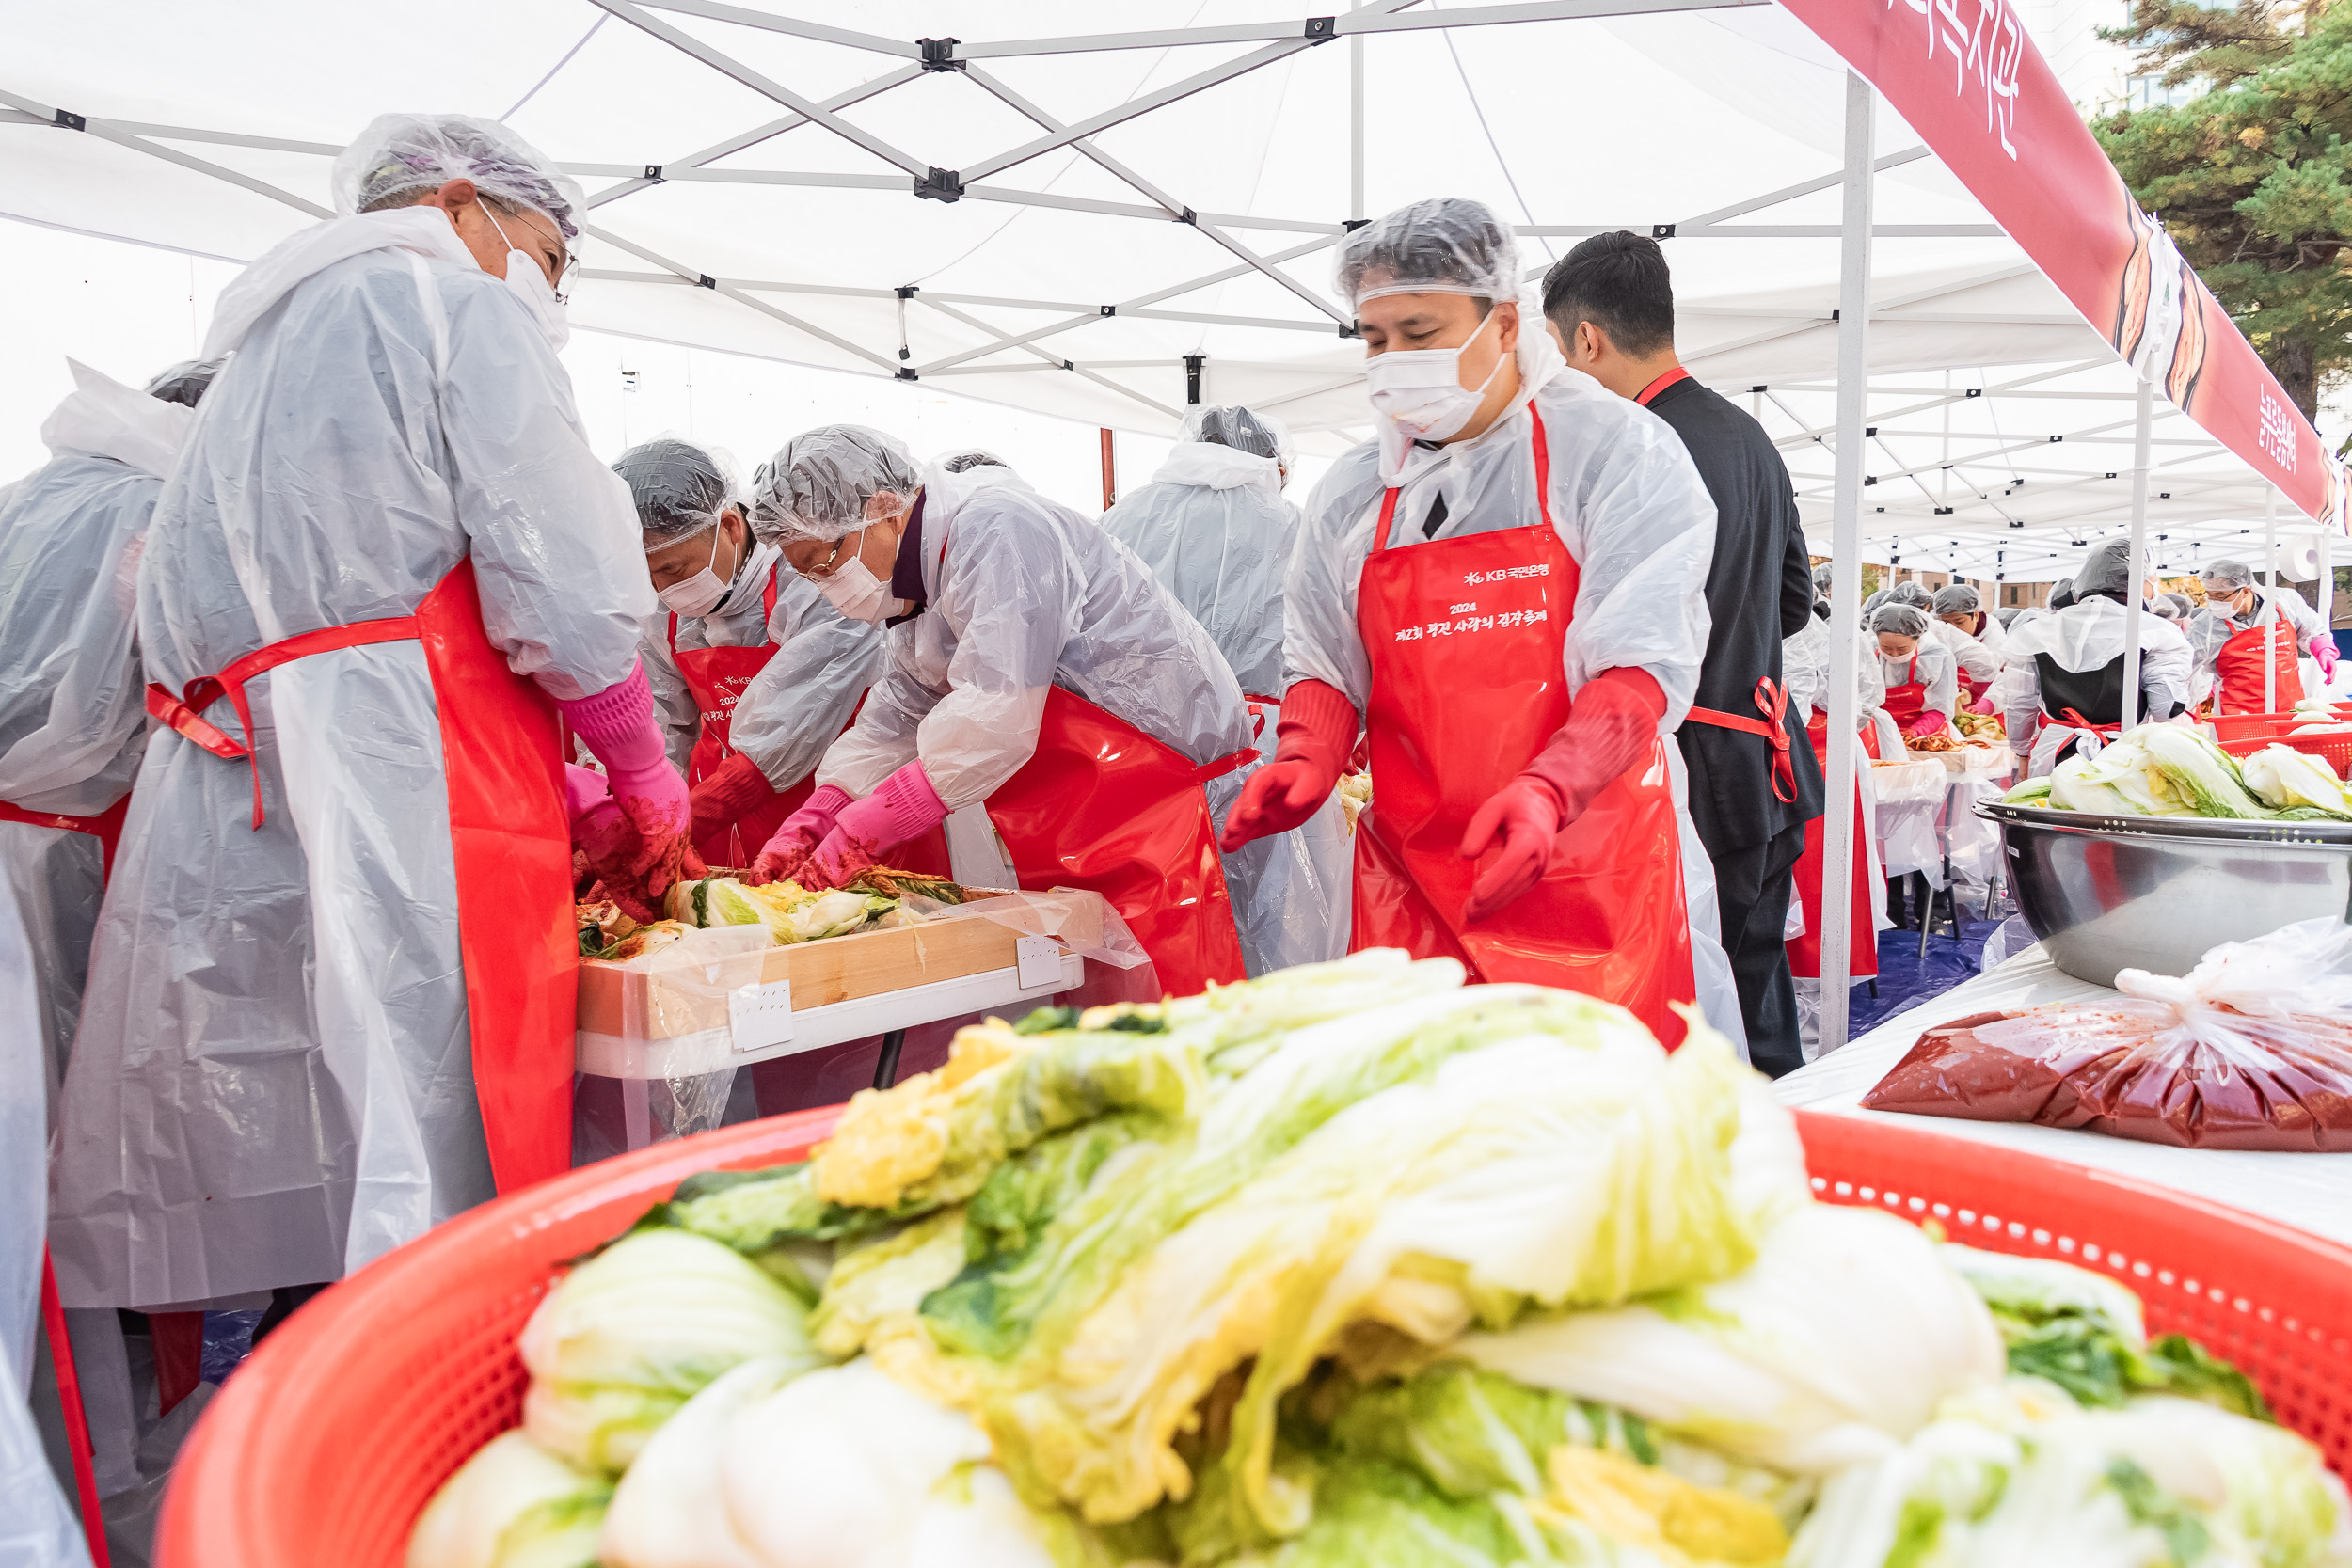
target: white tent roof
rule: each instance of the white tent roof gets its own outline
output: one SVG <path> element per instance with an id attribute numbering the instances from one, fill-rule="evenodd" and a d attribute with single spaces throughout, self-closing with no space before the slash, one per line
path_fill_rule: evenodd
<path id="1" fill-rule="evenodd" d="M 841 2 L 794 17 L 700 0 L 418 0 L 400 8 L 285 0 L 136 0 L 99 8 L 14 2 L 0 87 L 0 214 L 220 257 L 246 260 L 330 205 L 326 165 L 344 138 L 380 109 L 449 109 L 500 116 L 581 177 L 595 210 L 572 316 L 583 327 L 936 386 L 1089 424 L 1172 432 L 1199 355 L 1202 398 L 1273 406 L 1314 451 L 1336 452 L 1361 434 L 1360 355 L 1329 286 L 1329 249 L 1351 215 L 1350 55 L 1362 55 L 1364 214 L 1434 192 L 1475 196 L 1520 220 L 1531 274 L 1590 231 L 1672 225 L 1683 355 L 1700 377 L 1755 405 L 1788 453 L 1809 520 L 1827 537 L 1843 65 L 1776 6 L 1692 0 L 1553 0 L 1448 9 L 1387 0 L 1320 21 L 1269 18 L 1262 0 Z M 2128 516 L 2132 374 L 1909 130 L 1883 109 L 1873 291 L 1869 555 L 1883 560 L 1895 537 L 1937 538 L 1946 556 L 2053 558 Z M 2159 401 L 2153 532 L 2223 538 L 2262 515 L 2265 486 L 2236 458 Z M 935 168 L 961 181 L 960 200 L 916 198 Z"/>

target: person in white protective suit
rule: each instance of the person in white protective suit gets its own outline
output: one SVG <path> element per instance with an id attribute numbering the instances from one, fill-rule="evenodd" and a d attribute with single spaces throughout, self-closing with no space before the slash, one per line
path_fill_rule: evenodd
<path id="1" fill-rule="evenodd" d="M 1877 974 L 1876 932 L 1885 925 L 1886 891 L 1876 845 L 1876 800 L 1869 766 L 1872 755 L 1899 756 L 1899 738 L 1883 706 L 1884 693 L 1878 661 L 1866 632 L 1858 641 L 1855 666 L 1858 728 L 1865 739 L 1855 752 L 1854 820 L 1851 851 L 1849 979 L 1869 979 Z M 1786 937 L 1793 982 L 1799 1000 L 1802 1038 L 1808 1051 L 1817 1046 L 1825 857 L 1824 816 L 1808 821 L 1805 847 L 1794 873 L 1791 924 L 1798 927 Z M 1807 626 L 1783 641 L 1783 668 L 1788 705 L 1785 722 L 1804 732 L 1826 773 L 1831 639 L 1826 614 L 1828 567 L 1818 570 L 1816 614 Z"/>
<path id="2" fill-rule="evenodd" d="M 1864 628 L 1868 653 L 1876 666 L 1883 690 L 1879 707 L 1888 715 L 1904 740 L 1947 732 L 1957 709 L 1959 666 L 1952 650 L 1932 637 L 1933 619 L 1921 608 L 1892 598 L 1868 614 Z"/>
<path id="3" fill-rule="evenodd" d="M 852 726 L 824 756 L 814 796 L 772 837 L 755 863 L 755 874 L 834 887 L 966 805 L 983 802 L 1024 887 L 1089 887 L 1109 899 L 1152 959 L 1163 990 L 1180 995 L 1320 955 L 1333 911 L 1306 905 L 1296 881 L 1266 876 L 1272 847 L 1217 858 L 1215 828 L 1256 754 L 1239 687 L 1207 634 L 1135 556 L 1090 519 L 1039 495 L 997 464 L 923 480 L 897 440 L 865 427 L 833 425 L 788 441 L 754 482 L 753 524 L 847 616 L 887 623 L 886 665 Z"/>
<path id="4" fill-rule="evenodd" d="M 1238 679 L 1252 711 L 1254 734 L 1279 728 L 1283 632 L 1282 584 L 1298 530 L 1299 511 L 1282 497 L 1294 453 L 1279 421 L 1240 406 L 1204 406 L 1187 412 L 1182 439 L 1149 483 L 1121 498 L 1101 521 L 1105 531 L 1134 551 L 1208 632 Z M 1337 958 L 1346 951 L 1349 849 L 1342 803 L 1335 792 L 1312 817 L 1264 850 L 1283 877 L 1307 880 L 1306 898 L 1336 911 L 1318 958 Z"/>
<path id="5" fill-rule="evenodd" d="M 2337 650 L 2321 625 L 2317 611 L 2293 589 L 2257 587 L 2253 569 L 2243 562 L 2223 559 L 2204 567 L 2201 574 L 2206 603 L 2181 626 L 2196 661 L 2191 698 L 2199 704 L 2210 699 L 2217 713 L 2242 714 L 2288 709 L 2308 694 L 2302 660 L 2315 660 L 2316 689 L 2323 689 L 2333 675 Z"/>
<path id="6" fill-rule="evenodd" d="M 557 353 L 565 330 L 556 293 L 577 232 L 578 187 L 503 126 L 462 117 L 383 116 L 336 161 L 337 217 L 293 235 L 223 291 L 205 350 L 226 356 L 151 526 L 138 578 L 138 629 L 155 728 L 133 795 L 64 1098 L 52 1243 L 64 1299 L 74 1306 L 182 1307 L 329 1281 L 488 1196 L 568 1168 L 577 952 L 558 712 L 605 766 L 611 796 L 581 809 L 590 860 L 643 895 L 684 865 L 687 786 L 665 758 L 637 642 L 654 602 L 626 485 L 589 451 Z"/>
<path id="7" fill-rule="evenodd" d="M 1277 759 L 1247 785 L 1225 831 L 1228 847 L 1294 828 L 1321 808 L 1361 734 L 1368 736 L 1375 802 L 1357 825 L 1351 944 L 1457 957 L 1479 977 L 1566 986 L 1627 1006 L 1670 1043 L 1685 1027 L 1670 1005 L 1698 996 L 1710 1023 L 1740 1039 L 1739 1001 L 1718 935 L 1711 867 L 1689 820 L 1679 750 L 1665 740 L 1690 708 L 1710 626 L 1703 592 L 1714 546 L 1715 507 L 1680 439 L 1661 419 L 1567 366 L 1529 292 L 1512 230 L 1478 201 L 1435 198 L 1391 212 L 1343 239 L 1336 280 L 1363 337 L 1375 437 L 1341 458 L 1311 495 L 1284 590 L 1286 685 Z"/>
<path id="8" fill-rule="evenodd" d="M 689 778 L 696 849 L 710 866 L 747 867 L 775 830 L 814 791 L 813 772 L 824 752 L 846 727 L 882 661 L 881 629 L 842 615 L 811 584 L 783 563 L 779 547 L 755 537 L 735 482 L 719 456 L 691 441 L 664 436 L 633 448 L 614 463 L 635 503 L 651 579 L 662 606 L 644 643 L 645 663 L 672 760 Z M 898 861 L 906 869 L 946 874 L 943 848 L 925 864 Z"/>
<path id="9" fill-rule="evenodd" d="M 2154 595 L 2151 602 L 2151 608 L 2154 613 L 2184 627 L 2196 612 L 2198 607 L 2185 594 L 2175 592 L 2166 592 Z"/>
<path id="10" fill-rule="evenodd" d="M 135 622 L 136 567 L 152 512 L 215 365 L 191 361 L 164 372 L 140 391 L 73 363 L 76 387 L 41 427 L 53 459 L 8 489 L 0 504 L 0 877 L 31 942 L 41 1020 L 42 1101 L 53 1114 L 78 1018 L 95 920 L 147 728 Z"/>
<path id="11" fill-rule="evenodd" d="M 1928 622 L 1926 637 L 1947 651 L 1953 658 L 1959 685 L 1974 693 L 1989 684 L 2000 670 L 2000 657 L 1988 645 L 1952 623 L 1943 620 L 1934 607 L 1939 594 L 1917 582 L 1908 581 L 1893 585 L 1866 602 L 1863 613 L 1866 628 L 1872 613 L 1886 603 L 1905 604 L 1920 610 Z"/>
<path id="12" fill-rule="evenodd" d="M 2113 539 L 2094 547 L 2072 582 L 2072 598 L 2064 609 L 2031 619 L 2022 613 L 2010 626 L 2008 659 L 2012 677 L 2002 689 L 2004 726 L 2012 751 L 2025 762 L 2025 777 L 2041 776 L 2075 751 L 2094 752 L 2122 729 L 2129 566 L 2129 541 Z M 2140 617 L 2139 721 L 2159 721 L 2176 718 L 2188 706 L 2193 658 L 2188 643 L 2176 625 L 2151 613 Z M 2143 572 L 2143 594 L 2153 588 L 2153 574 Z"/>
<path id="13" fill-rule="evenodd" d="M 1971 700 L 1980 698 L 2003 663 L 2006 639 L 2002 625 L 1985 610 L 1982 595 L 1974 585 L 1959 581 L 1934 592 L 1931 611 L 1939 624 L 1990 655 L 1994 673 L 1991 676 L 1971 675 L 1965 663 L 1963 669 L 1963 685 Z M 1957 657 L 1963 653 L 1963 644 L 1952 643 Z"/>

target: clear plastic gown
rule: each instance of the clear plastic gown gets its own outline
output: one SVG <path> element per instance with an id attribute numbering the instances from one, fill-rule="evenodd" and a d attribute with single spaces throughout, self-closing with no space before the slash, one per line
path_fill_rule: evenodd
<path id="1" fill-rule="evenodd" d="M 863 798 L 898 768 L 919 757 L 934 788 L 950 811 L 983 800 L 1027 761 L 1036 746 L 1048 689 L 1058 685 L 1202 765 L 1253 745 L 1254 734 L 1238 682 L 1210 638 L 1136 556 L 1089 519 L 1032 491 L 1000 467 L 936 477 L 925 489 L 920 554 L 929 610 L 886 634 L 885 664 L 853 726 L 827 752 L 817 777 Z M 1222 857 L 1251 974 L 1344 950 L 1347 850 L 1336 796 L 1305 828 Z M 1218 826 L 1254 764 L 1208 784 L 1209 809 Z"/>
<path id="2" fill-rule="evenodd" d="M 333 1277 L 492 1194 L 473 1083 L 438 717 L 421 647 L 398 641 L 301 657 L 248 685 L 265 822 L 252 826 L 254 774 L 160 728 L 149 738 L 94 955 L 89 995 L 65 1094 L 52 1244 L 66 1302 L 77 1306 L 165 1306 Z M 522 302 L 475 265 L 434 208 L 337 219 L 295 237 L 248 268 L 240 296 L 253 325 L 210 391 L 151 529 L 137 584 L 144 674 L 174 691 L 256 648 L 309 629 L 411 613 L 450 570 L 470 554 L 491 643 L 555 698 L 592 694 L 628 675 L 653 604 L 628 489 L 588 449 L 564 372 Z M 204 716 L 233 735 L 239 722 L 224 698 Z"/>
<path id="3" fill-rule="evenodd" d="M 1136 553 L 1210 634 L 1246 692 L 1279 698 L 1281 692 L 1283 622 L 1282 584 L 1299 526 L 1299 511 L 1281 497 L 1277 460 L 1210 443 L 1193 442 L 1177 446 L 1152 482 L 1122 498 L 1102 519 L 1103 530 Z"/>

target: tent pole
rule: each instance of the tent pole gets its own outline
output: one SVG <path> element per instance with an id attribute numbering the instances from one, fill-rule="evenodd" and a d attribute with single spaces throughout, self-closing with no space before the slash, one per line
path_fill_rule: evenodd
<path id="1" fill-rule="evenodd" d="M 1351 220 L 1366 219 L 1365 120 L 1364 34 L 1355 32 L 1349 36 L 1350 66 L 1350 180 L 1348 214 Z M 1360 0 L 1351 0 L 1351 12 L 1360 5 Z"/>
<path id="2" fill-rule="evenodd" d="M 1117 497 L 1115 463 L 1114 433 L 1109 427 L 1101 427 L 1100 434 L 1102 497 L 1103 511 L 1106 512 L 1114 506 Z"/>
<path id="3" fill-rule="evenodd" d="M 2265 504 L 2265 566 L 2264 584 L 2266 595 L 2274 594 L 2277 578 L 2275 535 L 2277 493 L 2275 487 L 2267 487 Z M 2266 625 L 2265 663 L 2265 712 L 2279 712 L 2276 685 L 2275 645 L 2278 618 L 2275 611 Z"/>
<path id="4" fill-rule="evenodd" d="M 1847 1042 L 1853 867 L 1860 847 L 1853 842 L 1857 759 L 1859 621 L 1861 588 L 1860 537 L 1868 381 L 1867 341 L 1870 273 L 1875 93 L 1866 79 L 1849 71 L 1846 78 L 1844 162 L 1832 553 L 1833 562 L 1824 877 L 1821 905 L 1820 1053 L 1833 1052 Z"/>
<path id="5" fill-rule="evenodd" d="M 2153 383 L 2141 379 L 2136 407 L 2131 522 L 2127 581 L 2122 727 L 2126 732 L 2139 722 L 2139 680 L 2141 658 L 2141 601 L 2146 546 Z"/>

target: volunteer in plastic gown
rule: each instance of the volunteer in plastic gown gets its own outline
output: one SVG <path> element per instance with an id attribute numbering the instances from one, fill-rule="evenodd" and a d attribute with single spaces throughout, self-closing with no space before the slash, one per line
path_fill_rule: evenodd
<path id="1" fill-rule="evenodd" d="M 816 763 L 849 723 L 882 660 L 881 628 L 842 616 L 810 583 L 783 564 L 779 547 L 755 538 L 731 479 L 715 454 L 689 441 L 666 436 L 632 448 L 613 467 L 629 486 L 643 533 L 649 574 L 663 608 L 644 642 L 645 664 L 673 759 L 690 781 L 696 849 L 710 866 L 747 867 L 782 822 L 813 793 Z M 924 843 L 918 865 L 898 855 L 902 868 L 946 874 L 944 841 Z"/>
<path id="2" fill-rule="evenodd" d="M 1859 746 L 1855 753 L 1849 945 L 1849 980 L 1874 978 L 1878 972 L 1876 938 L 1885 909 L 1885 889 L 1876 847 L 1875 795 L 1868 762 L 1889 747 L 1880 739 L 1880 730 L 1893 731 L 1885 711 L 1878 660 L 1861 646 L 1855 662 Z M 1788 723 L 1803 728 L 1826 784 L 1831 638 L 1825 585 L 1809 626 L 1784 641 L 1783 660 L 1788 694 Z M 1826 814 L 1807 821 L 1804 847 L 1791 877 L 1803 929 L 1785 941 L 1802 1018 L 1818 1013 L 1826 851 Z M 1828 574 L 1826 566 L 1817 573 L 1817 585 Z"/>
<path id="3" fill-rule="evenodd" d="M 1904 740 L 1949 732 L 1959 691 L 1958 666 L 1952 651 L 1932 636 L 1934 622 L 1923 609 L 1898 600 L 1882 604 L 1868 615 L 1865 630 L 1871 641 L 1883 691 L 1882 705 Z"/>
<path id="4" fill-rule="evenodd" d="M 593 850 L 618 879 L 676 866 L 687 829 L 686 785 L 665 759 L 636 644 L 653 606 L 627 488 L 589 450 L 558 359 L 564 321 L 553 292 L 576 228 L 578 187 L 501 125 L 457 117 L 383 116 L 336 161 L 337 217 L 283 241 L 223 291 L 206 355 L 227 355 L 150 528 L 138 579 L 138 633 L 157 726 L 150 736 L 98 934 L 81 1033 L 65 1086 L 52 1249 L 70 1305 L 185 1305 L 333 1279 L 490 1195 L 568 1168 L 576 961 L 557 709 L 608 767 L 615 797 Z"/>
<path id="5" fill-rule="evenodd" d="M 165 372 L 141 392 L 74 363 L 77 388 L 51 413 L 40 431 L 53 459 L 1 494 L 0 502 L 0 873 L 30 942 L 41 1020 L 43 1102 L 52 1116 L 73 1037 L 107 865 L 113 856 L 148 729 L 135 625 L 136 566 L 156 501 L 215 367 L 192 361 Z"/>
<path id="6" fill-rule="evenodd" d="M 1182 439 L 1149 483 L 1121 498 L 1101 521 L 1105 531 L 1134 551 L 1208 632 L 1235 675 L 1252 710 L 1254 734 L 1262 739 L 1279 724 L 1283 628 L 1282 584 L 1298 530 L 1299 511 L 1282 496 L 1293 460 L 1288 436 L 1278 421 L 1241 406 L 1206 406 L 1188 412 Z M 1345 954 L 1349 927 L 1350 850 L 1342 804 L 1335 792 L 1307 822 L 1259 851 L 1268 859 L 1267 874 L 1295 884 L 1293 898 L 1303 907 L 1326 911 L 1324 944 L 1303 958 L 1330 960 Z"/>
<path id="7" fill-rule="evenodd" d="M 2129 580 L 2128 540 L 2110 540 L 2093 548 L 2072 583 L 2067 606 L 2031 620 L 2021 614 L 2009 627 L 2009 679 L 2003 683 L 2003 718 L 2010 748 L 2026 762 L 2026 777 L 2041 776 L 2078 749 L 2092 751 L 2119 732 L 2122 707 L 2126 600 Z M 2138 714 L 2143 721 L 2167 720 L 2183 712 L 2189 701 L 2193 655 L 2178 626 L 2153 614 L 2141 616 Z M 2143 584 L 2153 586 L 2153 574 L 2143 572 Z"/>
<path id="8" fill-rule="evenodd" d="M 1078 886 L 1104 893 L 1153 959 L 1161 987 L 1179 995 L 1286 964 L 1322 941 L 1321 912 L 1256 895 L 1265 852 L 1217 858 L 1213 836 L 1244 770 L 1257 760 L 1240 689 L 1211 640 L 1140 562 L 1090 519 L 1043 498 L 998 464 L 923 479 L 896 439 L 864 427 L 835 424 L 790 440 L 754 481 L 753 524 L 847 616 L 889 625 L 884 667 L 851 728 L 825 753 L 813 797 L 780 828 L 755 863 L 758 874 L 837 886 L 963 806 L 983 802 L 1024 887 Z"/>
<path id="9" fill-rule="evenodd" d="M 1962 644 L 1952 643 L 1956 657 L 1963 657 L 1962 683 L 1970 702 L 1982 698 L 2004 662 L 2005 635 L 2000 624 L 1985 611 L 1979 589 L 1962 581 L 1935 591 L 1930 610 L 1941 626 L 1981 650 L 1992 665 L 1991 673 L 1984 673 L 1982 659 L 1969 660 Z"/>
<path id="10" fill-rule="evenodd" d="M 1626 1005 L 1671 1043 L 1684 1032 L 1667 1004 L 1697 994 L 1710 1023 L 1738 1038 L 1739 1001 L 1720 945 L 1710 867 L 1683 810 L 1683 764 L 1667 737 L 1690 706 L 1709 627 L 1703 591 L 1714 544 L 1714 506 L 1680 441 L 1661 420 L 1565 366 L 1533 298 L 1520 298 L 1521 260 L 1508 228 L 1476 201 L 1438 198 L 1395 211 L 1344 238 L 1336 280 L 1365 338 L 1376 437 L 1339 460 L 1311 495 L 1285 588 L 1285 697 L 1277 759 L 1248 785 L 1226 829 L 1227 845 L 1294 828 L 1321 807 L 1362 731 L 1368 734 L 1376 802 L 1357 825 L 1352 943 L 1459 957 L 1482 978 L 1558 984 Z"/>
<path id="11" fill-rule="evenodd" d="M 2197 664 L 2192 689 L 2198 701 L 2210 696 L 2217 714 L 2247 714 L 2287 709 L 2307 694 L 2299 660 L 2306 655 L 2317 661 L 2322 686 L 2331 678 L 2337 657 L 2333 641 L 2321 628 L 2316 611 L 2296 592 L 2256 586 L 2253 569 L 2242 561 L 2223 560 L 2205 567 L 2201 574 L 2206 594 L 2206 603 L 2183 626 Z M 2275 704 L 2266 701 L 2265 657 L 2275 670 Z"/>

